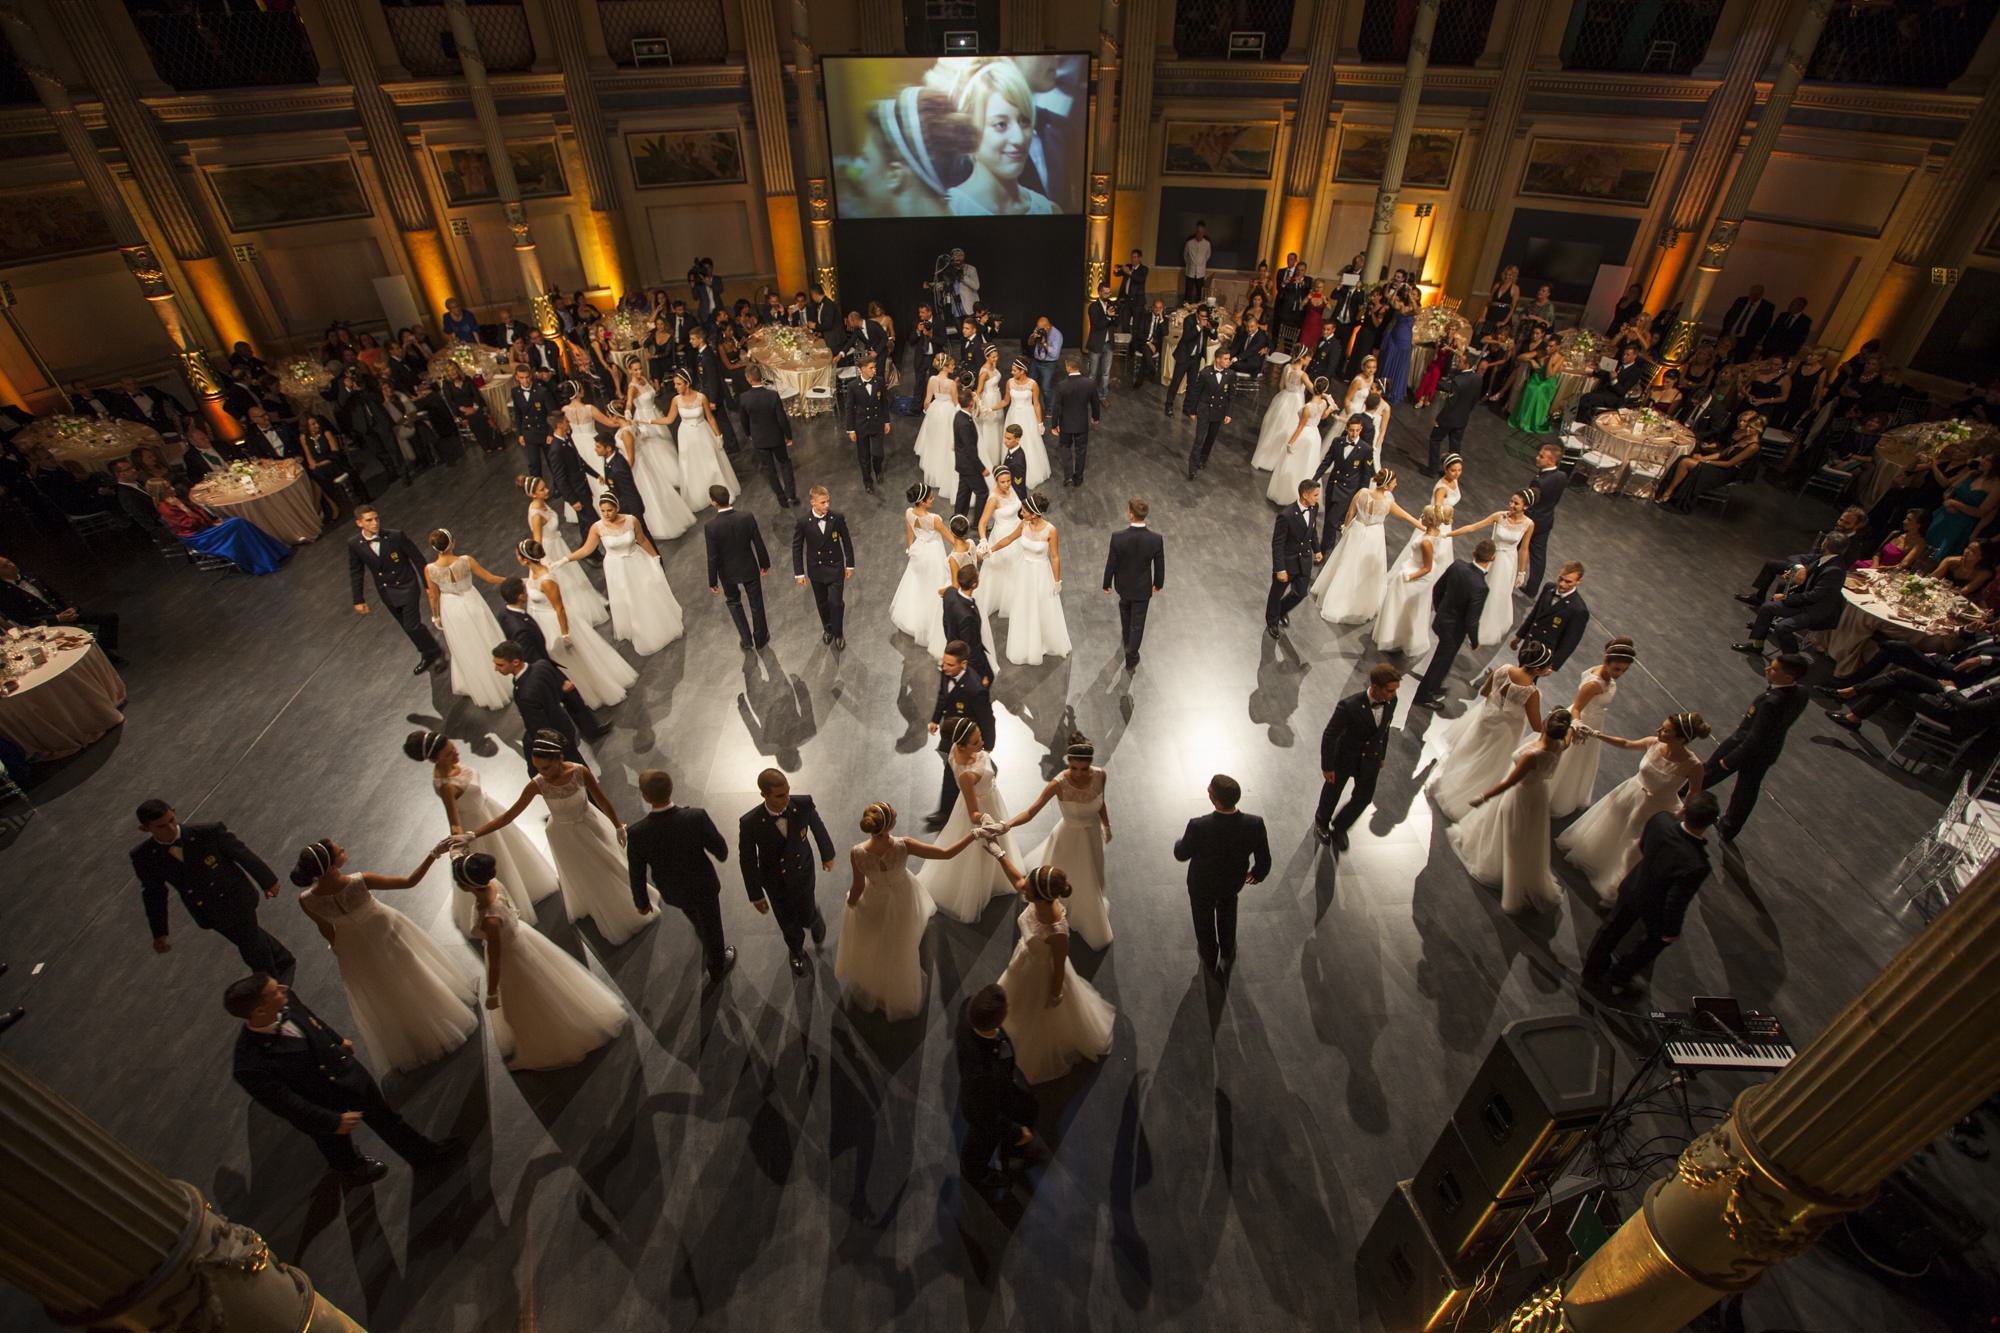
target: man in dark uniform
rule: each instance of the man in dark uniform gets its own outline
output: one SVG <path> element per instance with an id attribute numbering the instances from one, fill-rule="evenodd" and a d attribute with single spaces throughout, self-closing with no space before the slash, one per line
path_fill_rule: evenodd
<path id="1" fill-rule="evenodd" d="M 627 827 L 626 855 L 634 904 L 643 916 L 653 909 L 646 890 L 649 873 L 664 902 L 681 910 L 690 920 L 702 948 L 711 983 L 718 982 L 736 963 L 736 950 L 725 943 L 719 899 L 720 888 L 714 862 L 727 861 L 727 843 L 704 808 L 672 804 L 672 777 L 663 770 L 651 769 L 640 772 L 637 785 L 651 812 Z"/>
<path id="2" fill-rule="evenodd" d="M 848 393 L 846 427 L 848 438 L 855 446 L 865 490 L 872 495 L 885 469 L 884 447 L 891 425 L 889 395 L 876 376 L 877 362 L 871 357 L 858 363 L 858 376 Z"/>
<path id="3" fill-rule="evenodd" d="M 1543 587 L 1536 601 L 1510 641 L 1510 648 L 1518 648 L 1523 640 L 1537 641 L 1549 648 L 1552 654 L 1549 665 L 1559 672 L 1580 643 L 1590 618 L 1590 611 L 1582 595 L 1575 591 L 1586 571 L 1582 562 L 1571 560 L 1561 567 L 1556 581 Z"/>
<path id="4" fill-rule="evenodd" d="M 854 547 L 843 515 L 830 509 L 830 494 L 825 486 L 814 485 L 808 490 L 810 512 L 796 521 L 792 545 L 795 580 L 802 586 L 810 586 L 823 628 L 823 643 L 832 645 L 838 651 L 844 649 L 844 584 L 854 573 Z"/>
<path id="5" fill-rule="evenodd" d="M 1375 786 L 1385 759 L 1401 674 L 1395 666 L 1380 662 L 1370 670 L 1368 689 L 1343 698 L 1337 705 L 1321 740 L 1322 789 L 1314 816 L 1314 832 L 1321 842 L 1331 842 L 1339 852 L 1348 850 L 1347 833 L 1373 798 Z M 1350 780 L 1354 783 L 1354 792 L 1344 807 L 1339 805 L 1340 794 Z"/>
<path id="6" fill-rule="evenodd" d="M 278 892 L 278 877 L 220 822 L 181 826 L 174 808 L 161 799 L 148 799 L 137 808 L 137 823 L 150 836 L 129 853 L 134 870 L 143 887 L 142 898 L 157 954 L 171 951 L 167 903 L 168 889 L 176 890 L 195 925 L 218 933 L 235 945 L 247 966 L 289 980 L 296 962 L 287 947 L 257 924 L 258 897 L 273 898 Z"/>
<path id="7" fill-rule="evenodd" d="M 959 1073 L 959 1106 L 968 1126 L 960 1151 L 960 1173 L 974 1183 L 989 1187 L 1005 1185 L 1005 1178 L 990 1165 L 997 1148 L 1003 1155 L 1028 1150 L 1034 1142 L 1030 1126 L 1037 1112 L 1035 1099 L 1018 1072 L 1011 1040 L 1003 1028 L 1009 1006 L 1005 990 L 995 983 L 979 990 L 961 1006 L 956 1035 L 956 1054 Z"/>
<path id="8" fill-rule="evenodd" d="M 349 541 L 348 562 L 353 607 L 357 614 L 369 614 L 362 583 L 364 570 L 371 575 L 378 593 L 421 656 L 413 675 L 445 667 L 444 652 L 423 622 L 422 608 L 425 600 L 423 568 L 426 563 L 410 538 L 399 530 L 381 528 L 378 510 L 365 503 L 356 507 L 353 518 L 360 534 Z"/>
<path id="9" fill-rule="evenodd" d="M 513 387 L 509 389 L 508 399 L 519 445 L 526 450 L 525 473 L 531 476 L 543 476 L 543 455 L 550 438 L 549 418 L 556 414 L 557 409 L 547 386 L 536 383 L 529 367 L 521 365 L 515 368 Z"/>
<path id="10" fill-rule="evenodd" d="M 1265 617 L 1268 635 L 1275 639 L 1288 623 L 1289 611 L 1303 601 L 1309 592 L 1312 579 L 1322 559 L 1316 510 L 1320 492 L 1317 483 L 1308 478 L 1300 484 L 1297 504 L 1281 510 L 1274 522 L 1272 541 L 1272 582 L 1267 598 Z"/>
<path id="11" fill-rule="evenodd" d="M 1221 426 L 1231 423 L 1229 388 L 1231 353 L 1226 349 L 1216 352 L 1213 366 L 1199 370 L 1195 375 L 1186 400 L 1186 418 L 1195 423 L 1190 452 L 1186 464 L 1186 477 L 1191 481 L 1206 466 Z"/>
<path id="12" fill-rule="evenodd" d="M 947 642 L 940 656 L 940 685 L 928 730 L 939 737 L 937 750 L 943 762 L 943 776 L 938 807 L 926 817 L 925 826 L 931 832 L 943 827 L 960 792 L 951 761 L 951 751 L 957 740 L 961 719 L 978 727 L 989 756 L 995 744 L 996 721 L 988 688 L 990 681 L 976 674 L 971 666 L 971 645 L 961 639 Z"/>
<path id="13" fill-rule="evenodd" d="M 560 678 L 561 704 L 580 734 L 595 734 L 599 728 L 599 723 L 574 684 L 548 654 L 546 637 L 540 627 L 526 612 L 526 587 L 523 579 L 511 576 L 498 586 L 504 603 L 499 617 L 506 641 L 519 646 L 524 664 L 548 661 Z"/>
<path id="14" fill-rule="evenodd" d="M 788 949 L 794 976 L 804 976 L 809 965 L 803 942 L 809 930 L 815 947 L 824 943 L 826 927 L 815 897 L 816 876 L 808 833 L 818 846 L 820 869 L 831 871 L 834 866 L 834 845 L 823 821 L 809 796 L 792 796 L 786 776 L 777 769 L 764 769 L 757 778 L 762 801 L 739 820 L 739 863 L 750 902 L 761 914 L 775 914 Z"/>
<path id="15" fill-rule="evenodd" d="M 1809 694 L 1799 682 L 1809 667 L 1808 659 L 1799 653 L 1781 652 L 1764 666 L 1769 687 L 1748 707 L 1737 730 L 1719 744 L 1704 766 L 1703 791 L 1712 793 L 1723 780 L 1733 778 L 1735 783 L 1728 806 L 1718 823 L 1724 842 L 1733 842 L 1740 833 L 1757 800 L 1763 779 L 1780 755 L 1788 730 L 1806 708 Z"/>
<path id="16" fill-rule="evenodd" d="M 1706 790 L 1690 796 L 1678 812 L 1658 812 L 1646 823 L 1640 841 L 1640 859 L 1619 883 L 1615 907 L 1589 943 L 1580 972 L 1585 987 L 1606 989 L 1615 996 L 1633 993 L 1632 977 L 1650 964 L 1682 931 L 1685 912 L 1710 871 L 1704 833 L 1717 820 L 1717 800 Z M 1641 940 L 1626 954 L 1614 957 L 1619 944 L 1635 925 L 1645 928 Z"/>
<path id="17" fill-rule="evenodd" d="M 1258 883 L 1269 873 L 1272 862 L 1263 819 L 1237 810 L 1241 786 L 1229 776 L 1218 774 L 1213 777 L 1206 791 L 1214 812 L 1192 819 L 1172 849 L 1176 860 L 1188 862 L 1187 883 L 1198 953 L 1204 967 L 1220 978 L 1233 963 L 1236 951 L 1237 899 L 1244 885 Z"/>

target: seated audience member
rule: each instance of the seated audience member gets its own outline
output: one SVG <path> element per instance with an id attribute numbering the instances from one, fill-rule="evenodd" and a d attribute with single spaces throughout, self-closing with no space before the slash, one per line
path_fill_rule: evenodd
<path id="1" fill-rule="evenodd" d="M 119 638 L 119 615 L 115 612 L 89 609 L 72 602 L 45 579 L 24 573 L 11 559 L 0 557 L 0 617 L 22 626 L 76 626 L 94 631 L 108 658 L 118 665 L 125 661 L 116 651 Z"/>
<path id="2" fill-rule="evenodd" d="M 1753 580 L 1750 592 L 1736 595 L 1735 600 L 1750 606 L 1760 606 L 1771 596 L 1772 583 L 1782 575 L 1787 575 L 1791 584 L 1803 583 L 1805 570 L 1819 558 L 1819 547 L 1830 532 L 1837 532 L 1853 538 L 1864 530 L 1867 514 L 1857 506 L 1850 506 L 1839 515 L 1833 529 L 1817 535 L 1809 551 L 1764 562 Z"/>
<path id="3" fill-rule="evenodd" d="M 466 309 L 460 297 L 454 296 L 447 299 L 445 312 L 441 320 L 442 329 L 447 338 L 469 343 L 477 342 L 479 333 L 478 320 Z"/>
<path id="4" fill-rule="evenodd" d="M 1696 453 L 1680 460 L 1654 502 L 1684 513 L 1692 513 L 1696 502 L 1704 494 L 1728 485 L 1736 484 L 1754 475 L 1755 464 L 1760 452 L 1765 419 L 1755 412 L 1745 412 L 1739 416 L 1735 430 L 1728 444 L 1698 447 Z"/>
<path id="5" fill-rule="evenodd" d="M 1929 517 L 1928 511 L 1910 508 L 1905 514 L 1900 529 L 1881 543 L 1875 556 L 1854 563 L 1854 569 L 1897 569 L 1920 572 L 1928 549 L 1924 533 Z"/>
<path id="6" fill-rule="evenodd" d="M 249 344 L 243 341 L 236 341 L 228 356 L 228 363 L 232 370 L 244 370 L 254 379 L 260 379 L 269 375 L 269 369 L 265 362 L 257 356 Z"/>
<path id="7" fill-rule="evenodd" d="M 1837 676 L 1815 691 L 1841 699 L 1852 698 L 1853 687 L 1897 667 L 1945 684 L 1963 686 L 1983 680 L 2000 668 L 2000 636 L 1995 636 L 1995 619 L 1991 614 L 1965 627 L 1955 643 L 1939 651 L 1927 651 L 1924 646 L 1898 638 L 1879 636 L 1872 641 L 1876 652 L 1858 670 L 1844 677 Z"/>
<path id="8" fill-rule="evenodd" d="M 1932 571 L 1931 576 L 1950 585 L 1966 599 L 1978 599 L 1991 582 L 1993 573 L 1986 541 L 1974 539 L 1959 554 L 1942 558 Z"/>
<path id="9" fill-rule="evenodd" d="M 146 482 L 147 493 L 155 499 L 161 519 L 181 543 L 197 553 L 230 560 L 246 573 L 257 575 L 275 572 L 290 551 L 287 546 L 239 516 L 218 520 L 212 514 L 177 497 L 163 480 Z"/>
<path id="10" fill-rule="evenodd" d="M 129 457 L 113 460 L 110 470 L 112 484 L 108 492 L 117 509 L 148 535 L 161 540 L 172 536 L 159 517 L 156 506 L 143 488 L 137 467 Z"/>
<path id="11" fill-rule="evenodd" d="M 1784 653 L 1799 652 L 1798 635 L 1830 627 L 1837 621 L 1845 603 L 1841 593 L 1847 572 L 1845 554 L 1850 539 L 1836 532 L 1823 539 L 1819 557 L 1805 572 L 1805 580 L 1787 591 L 1781 591 L 1760 607 L 1751 628 L 1751 638 L 1731 646 L 1737 651 L 1761 655 L 1767 638 L 1774 638 Z"/>
<path id="12" fill-rule="evenodd" d="M 1942 678 L 1897 665 L 1838 694 L 1849 706 L 1828 709 L 1829 719 L 1848 730 L 1858 730 L 1864 720 L 1896 698 L 1912 703 L 1917 713 L 1947 726 L 1954 740 L 1968 739 L 1990 728 L 2000 717 L 2000 675 L 1996 674 L 1990 659 L 1972 671 L 1972 679 Z"/>
<path id="13" fill-rule="evenodd" d="M 171 393 L 153 386 L 141 386 L 133 376 L 121 377 L 119 390 L 110 396 L 111 414 L 115 417 L 148 426 L 163 434 L 172 434 L 179 419 L 188 414 L 188 407 Z"/>

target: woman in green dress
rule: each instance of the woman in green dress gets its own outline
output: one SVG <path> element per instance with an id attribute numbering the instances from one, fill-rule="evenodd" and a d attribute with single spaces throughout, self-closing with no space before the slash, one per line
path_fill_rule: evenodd
<path id="1" fill-rule="evenodd" d="M 1545 342 L 1541 351 L 1525 368 L 1527 377 L 1515 409 L 1507 420 L 1511 428 L 1530 434 L 1540 434 L 1546 431 L 1563 364 L 1559 344 L 1552 338 Z"/>

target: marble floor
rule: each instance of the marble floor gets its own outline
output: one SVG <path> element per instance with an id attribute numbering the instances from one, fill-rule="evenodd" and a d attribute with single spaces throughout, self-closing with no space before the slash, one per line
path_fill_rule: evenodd
<path id="1" fill-rule="evenodd" d="M 0 1048 L 310 1272 L 320 1289 L 373 1330 L 998 1327 L 1208 1329 L 1232 1322 L 1361 1329 L 1351 1254 L 1397 1179 L 1413 1173 L 1501 1026 L 1522 1016 L 1597 1011 L 1576 995 L 1576 964 L 1599 918 L 1579 877 L 1556 913 L 1512 919 L 1461 868 L 1421 787 L 1435 761 L 1432 714 L 1402 717 L 1373 811 L 1337 860 L 1309 836 L 1320 729 L 1377 658 L 1364 628 L 1333 629 L 1305 611 L 1279 642 L 1261 634 L 1272 510 L 1248 464 L 1260 405 L 1246 402 L 1199 479 L 1183 479 L 1187 424 L 1161 419 L 1158 391 L 1116 390 L 1082 490 L 1052 489 L 1073 655 L 1000 673 L 999 786 L 1016 809 L 1054 772 L 1072 726 L 1092 737 L 1109 775 L 1112 947 L 1077 964 L 1120 1013 L 1111 1055 L 1037 1091 L 1053 1161 L 1000 1203 L 967 1194 L 954 1171 L 952 1019 L 965 994 L 998 976 L 1015 942 L 1014 907 L 996 901 L 975 926 L 936 919 L 924 945 L 930 997 L 923 1018 L 891 1025 L 843 1008 L 827 953 L 802 981 L 725 866 L 724 920 L 742 961 L 725 985 L 704 995 L 692 932 L 676 913 L 617 949 L 557 920 L 547 933 L 597 967 L 632 1005 L 630 1030 L 580 1068 L 510 1075 L 484 1036 L 433 1067 L 384 1081 L 418 1126 L 473 1140 L 463 1168 L 341 1193 L 306 1139 L 248 1101 L 228 1075 L 234 1029 L 219 992 L 243 970 L 232 949 L 175 913 L 174 951 L 153 954 L 128 862 L 137 802 L 163 795 L 189 820 L 224 820 L 281 870 L 310 839 L 337 838 L 360 868 L 403 874 L 446 829 L 424 771 L 399 751 L 409 728 L 442 727 L 500 792 L 522 780 L 516 720 L 451 697 L 443 676 L 412 677 L 412 651 L 387 616 L 352 613 L 341 531 L 301 549 L 278 575 L 257 579 L 10 538 L 23 563 L 124 612 L 128 723 L 39 783 L 31 816 L 6 807 L 0 1007 L 29 1007 Z M 916 478 L 913 420 L 896 424 L 886 493 L 862 495 L 849 448 L 826 418 L 800 423 L 800 483 L 828 482 L 859 543 L 845 654 L 822 647 L 809 595 L 772 570 L 770 648 L 741 653 L 693 532 L 664 551 L 687 636 L 649 659 L 594 754 L 610 797 L 637 815 L 636 772 L 662 766 L 729 831 L 768 764 L 818 800 L 844 842 L 869 799 L 918 815 L 933 802 L 939 771 L 925 731 L 937 670 L 886 618 L 902 562 L 899 490 Z M 1943 793 L 1884 764 L 1885 732 L 1842 733 L 1814 709 L 1797 726 L 1737 852 L 1724 858 L 1652 979 L 1659 1008 L 1726 993 L 1809 1039 L 1916 928 L 1886 900 L 1889 870 L 1940 809 Z M 1746 619 L 1732 595 L 1764 556 L 1798 549 L 1829 512 L 1760 485 L 1721 515 L 1678 516 L 1572 489 L 1551 552 L 1589 562 L 1590 642 L 1629 633 L 1640 645 L 1607 727 L 1643 736 L 1669 711 L 1697 709 L 1726 731 L 1760 681 L 1729 645 Z M 1275 871 L 1243 897 L 1240 964 L 1225 993 L 1198 975 L 1173 842 L 1214 772 L 1232 773 L 1272 831 Z M 1742 1301 L 1740 1328 L 1961 1328 L 1949 1291 L 1885 1285 L 1823 1251 L 1776 1274 Z M 496 572 L 524 529 L 513 458 L 473 457 L 381 497 L 386 522 L 418 537 L 439 523 Z M 1116 610 L 1097 578 L 1127 495 L 1145 496 L 1167 545 L 1167 576 L 1137 673 L 1121 671 Z M 1468 439 L 1463 520 L 1495 508 L 1530 475 L 1525 442 L 1482 411 Z M 348 1014 L 332 960 L 286 891 L 262 916 L 300 955 L 297 989 L 338 1026 Z M 1426 417 L 1398 408 L 1388 450 L 1412 509 Z M 437 869 L 400 904 L 446 941 L 447 876 Z M 760 478 L 745 475 L 747 503 L 779 548 L 791 529 Z M 3 1292 L 0 1328 L 50 1327 L 18 1293 Z M 818 893 L 835 930 L 845 866 Z M 1566 701 L 1589 652 L 1544 687 Z M 1743 1082 L 1708 1078 L 1703 1101 L 1724 1104 Z M 1600 793 L 1632 768 L 1616 753 L 1602 763 Z"/>

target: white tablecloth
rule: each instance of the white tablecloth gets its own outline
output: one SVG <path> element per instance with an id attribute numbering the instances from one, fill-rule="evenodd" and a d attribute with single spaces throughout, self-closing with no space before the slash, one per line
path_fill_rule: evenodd
<path id="1" fill-rule="evenodd" d="M 295 545 L 313 540 L 322 532 L 322 517 L 314 483 L 295 459 L 257 463 L 258 491 L 248 492 L 233 474 L 226 473 L 206 479 L 191 489 L 190 499 L 221 518 L 241 517 L 281 542 Z"/>
<path id="2" fill-rule="evenodd" d="M 54 759 L 75 753 L 121 723 L 126 690 L 121 677 L 92 638 L 78 631 L 84 642 L 73 648 L 44 645 L 52 649 L 49 662 L 18 678 L 18 688 L 0 696 L 0 732 L 31 754 Z"/>

